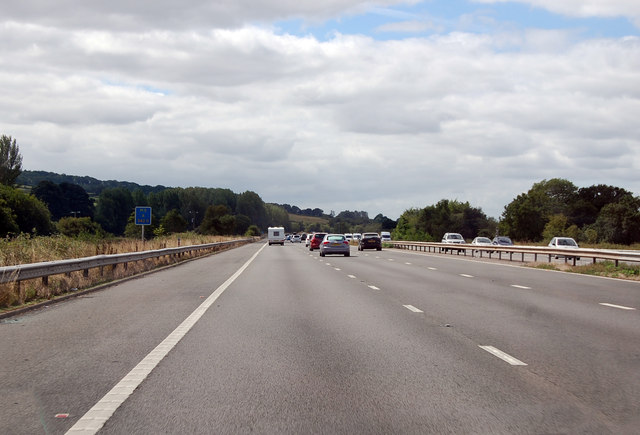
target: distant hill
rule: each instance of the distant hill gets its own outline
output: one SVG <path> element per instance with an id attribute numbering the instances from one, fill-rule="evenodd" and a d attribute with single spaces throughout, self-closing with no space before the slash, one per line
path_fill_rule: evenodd
<path id="1" fill-rule="evenodd" d="M 57 184 L 64 183 L 69 183 L 79 185 L 90 195 L 99 195 L 104 189 L 121 187 L 131 191 L 139 189 L 146 194 L 152 192 L 156 193 L 168 188 L 160 185 L 156 186 L 142 185 L 130 182 L 110 180 L 106 181 L 96 179 L 92 177 L 61 174 L 43 171 L 32 171 L 24 170 L 16 181 L 18 185 L 30 187 L 34 187 L 42 181 L 50 181 Z"/>

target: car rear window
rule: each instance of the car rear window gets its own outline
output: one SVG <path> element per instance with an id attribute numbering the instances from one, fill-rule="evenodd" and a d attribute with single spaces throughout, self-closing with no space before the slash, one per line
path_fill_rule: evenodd
<path id="1" fill-rule="evenodd" d="M 330 236 L 326 239 L 333 241 L 341 241 L 345 240 L 345 237 L 343 236 Z"/>

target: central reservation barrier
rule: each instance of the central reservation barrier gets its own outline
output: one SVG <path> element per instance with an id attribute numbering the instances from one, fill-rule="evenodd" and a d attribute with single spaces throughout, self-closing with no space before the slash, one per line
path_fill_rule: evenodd
<path id="1" fill-rule="evenodd" d="M 450 244 L 434 242 L 392 241 L 384 243 L 395 248 L 423 252 L 461 254 L 466 256 L 468 251 L 472 257 L 476 256 L 501 259 L 508 255 L 510 261 L 514 261 L 514 255 L 519 256 L 521 262 L 525 262 L 525 254 L 534 255 L 534 262 L 538 262 L 538 257 L 546 258 L 550 263 L 553 258 L 564 258 L 565 262 L 572 261 L 575 267 L 577 259 L 584 258 L 592 259 L 594 264 L 599 260 L 607 260 L 615 262 L 616 268 L 620 262 L 635 263 L 640 262 L 640 253 L 635 251 L 630 252 L 605 250 L 585 249 L 560 249 L 548 247 L 510 246 L 492 245 Z"/>

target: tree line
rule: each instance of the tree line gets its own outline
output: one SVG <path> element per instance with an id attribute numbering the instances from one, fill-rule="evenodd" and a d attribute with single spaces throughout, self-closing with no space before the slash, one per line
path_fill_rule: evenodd
<path id="1" fill-rule="evenodd" d="M 196 231 L 204 234 L 237 235 L 247 234 L 258 235 L 269 226 L 283 226 L 288 231 L 333 231 L 338 229 L 377 228 L 395 223 L 380 215 L 371 221 L 365 212 L 343 212 L 336 217 L 327 215 L 319 208 L 302 210 L 296 206 L 265 203 L 256 192 L 248 191 L 238 194 L 229 189 L 192 187 L 186 188 L 169 188 L 162 186 L 141 186 L 134 183 L 111 181 L 105 182 L 89 177 L 80 177 L 41 171 L 22 171 L 22 159 L 15 139 L 2 135 L 0 147 L 0 236 L 4 237 L 24 233 L 43 235 L 58 233 L 70 236 L 91 236 L 104 237 L 108 235 L 136 237 L 142 232 L 135 222 L 135 206 L 147 206 L 152 208 L 152 223 L 144 236 L 151 237 L 187 231 Z M 303 224 L 290 221 L 289 213 L 317 218 L 321 221 Z M 31 186 L 30 194 L 26 189 L 17 187 L 19 183 Z M 86 188 L 92 189 L 90 194 Z"/>
<path id="2" fill-rule="evenodd" d="M 136 237 L 141 231 L 134 221 L 135 206 L 150 206 L 153 214 L 151 231 L 144 231 L 148 237 L 188 231 L 197 231 L 207 234 L 258 234 L 270 226 L 283 226 L 287 231 L 298 232 L 311 231 L 356 232 L 393 230 L 392 237 L 398 240 L 439 241 L 445 232 L 459 232 L 468 240 L 478 236 L 507 235 L 517 241 L 541 242 L 556 236 L 568 236 L 585 243 L 631 244 L 640 242 L 640 199 L 623 188 L 601 184 L 580 188 L 568 180 L 556 178 L 535 183 L 528 191 L 519 195 L 505 206 L 499 222 L 468 202 L 443 199 L 434 205 L 406 210 L 396 222 L 380 214 L 371 220 L 365 211 L 344 211 L 336 215 L 332 211 L 328 216 L 320 209 L 301 209 L 295 206 L 265 203 L 256 192 L 248 191 L 238 194 L 229 189 L 196 187 L 174 188 L 139 186 L 132 183 L 106 187 L 90 177 L 76 178 L 102 187 L 98 196 L 91 196 L 81 185 L 70 182 L 68 176 L 61 176 L 59 184 L 44 177 L 28 192 L 17 187 L 17 181 L 22 173 L 22 157 L 15 139 L 4 135 L 0 137 L 0 237 L 23 233 L 46 235 L 58 232 L 67 235 L 122 235 Z M 290 214 L 309 217 L 310 221 L 290 222 Z M 45 172 L 30 172 L 42 176 Z"/>
<path id="3" fill-rule="evenodd" d="M 565 235 L 586 243 L 596 243 L 631 244 L 640 242 L 640 199 L 624 188 L 600 184 L 582 188 L 576 187 L 572 182 L 565 179 L 556 178 L 535 183 L 528 192 L 519 195 L 505 207 L 500 224 L 500 230 L 518 240 L 538 242 L 549 239 L 554 236 Z"/>
<path id="4" fill-rule="evenodd" d="M 470 240 L 477 236 L 491 237 L 500 234 L 521 242 L 548 242 L 553 236 L 567 236 L 588 244 L 606 243 L 631 245 L 640 241 L 640 199 L 623 188 L 600 184 L 582 188 L 565 179 L 556 178 L 536 183 L 526 192 L 519 195 L 505 206 L 499 222 L 486 216 L 482 210 L 467 203 L 443 199 L 436 204 L 420 209 L 408 209 L 401 215 L 392 236 L 397 240 L 439 241 L 445 232 L 460 232 L 466 240 Z"/>

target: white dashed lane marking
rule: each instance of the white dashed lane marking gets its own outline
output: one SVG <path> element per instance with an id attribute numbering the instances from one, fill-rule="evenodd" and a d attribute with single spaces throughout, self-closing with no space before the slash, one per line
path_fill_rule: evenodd
<path id="1" fill-rule="evenodd" d="M 517 366 L 526 366 L 527 364 L 496 348 L 492 346 L 483 346 L 479 346 L 479 347 L 495 356 L 512 365 Z"/>
<path id="2" fill-rule="evenodd" d="M 352 275 L 347 275 L 348 277 L 352 279 L 356 279 L 356 276 Z"/>
<path id="3" fill-rule="evenodd" d="M 636 308 L 623 306 L 614 304 L 606 303 L 599 303 L 599 305 L 605 306 L 618 309 L 627 310 L 631 311 L 636 310 Z"/>
<path id="4" fill-rule="evenodd" d="M 524 286 L 513 284 L 510 286 L 515 288 L 522 289 L 531 289 L 531 287 Z"/>
<path id="5" fill-rule="evenodd" d="M 402 305 L 406 308 L 415 313 L 423 313 L 423 311 L 417 308 L 412 305 Z"/>
<path id="6" fill-rule="evenodd" d="M 469 278 L 473 278 L 474 276 L 466 274 L 460 274 L 461 277 Z"/>
<path id="7" fill-rule="evenodd" d="M 379 290 L 381 289 L 373 285 L 368 285 L 369 288 L 373 290 Z"/>

